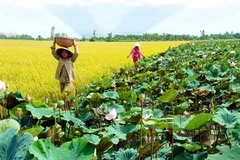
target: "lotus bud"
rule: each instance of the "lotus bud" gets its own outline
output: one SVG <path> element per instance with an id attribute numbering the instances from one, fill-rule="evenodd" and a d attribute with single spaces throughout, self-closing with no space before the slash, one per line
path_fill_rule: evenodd
<path id="1" fill-rule="evenodd" d="M 190 115 L 190 113 L 186 111 L 184 111 L 183 114 L 187 117 L 191 116 Z"/>
<path id="2" fill-rule="evenodd" d="M 116 109 L 114 108 L 111 109 L 111 110 L 105 117 L 106 120 L 112 120 L 116 119 L 117 115 Z"/>
<path id="3" fill-rule="evenodd" d="M 232 61 L 230 64 L 231 67 L 236 67 L 236 63 Z"/>
<path id="4" fill-rule="evenodd" d="M 59 133 L 59 136 L 60 138 L 64 136 L 65 133 L 63 131 Z"/>
<path id="5" fill-rule="evenodd" d="M 16 112 L 19 118 L 21 116 L 23 112 L 22 113 L 22 108 L 17 108 Z"/>
<path id="6" fill-rule="evenodd" d="M 4 82 L 0 81 L 0 92 L 2 92 L 6 90 L 6 86 Z"/>
<path id="7" fill-rule="evenodd" d="M 55 126 L 56 129 L 61 129 L 61 125 L 57 124 Z"/>
<path id="8" fill-rule="evenodd" d="M 29 94 L 27 94 L 25 98 L 25 99 L 28 103 L 31 99 L 31 98 Z"/>
<path id="9" fill-rule="evenodd" d="M 66 103 L 62 100 L 60 100 L 57 102 L 58 106 L 62 106 Z"/>
<path id="10" fill-rule="evenodd" d="M 77 130 L 76 129 L 75 134 L 76 136 L 80 136 L 80 132 Z"/>
<path id="11" fill-rule="evenodd" d="M 116 83 L 117 82 L 113 81 L 112 80 L 111 87 L 115 87 L 114 88 L 116 87 Z"/>
<path id="12" fill-rule="evenodd" d="M 145 98 L 145 94 L 139 94 L 139 96 L 138 96 L 140 100 L 144 100 Z"/>
<path id="13" fill-rule="evenodd" d="M 97 157 L 97 149 L 95 147 L 94 153 L 94 157 Z"/>
<path id="14" fill-rule="evenodd" d="M 56 108 L 58 105 L 58 103 L 53 103 L 50 105 L 54 108 Z"/>
<path id="15" fill-rule="evenodd" d="M 163 58 L 161 57 L 157 59 L 159 60 L 157 61 L 163 61 Z"/>
<path id="16" fill-rule="evenodd" d="M 49 102 L 48 98 L 45 98 L 45 103 L 48 104 Z"/>
<path id="17" fill-rule="evenodd" d="M 38 139 L 38 137 L 36 135 L 34 138 L 34 141 L 37 141 Z"/>
<path id="18" fill-rule="evenodd" d="M 170 128 L 170 129 L 174 128 L 174 122 L 168 122 L 168 128 Z"/>

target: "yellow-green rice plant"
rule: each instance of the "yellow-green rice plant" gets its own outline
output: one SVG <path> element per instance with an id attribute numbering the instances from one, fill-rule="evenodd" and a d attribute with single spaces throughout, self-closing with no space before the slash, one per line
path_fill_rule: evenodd
<path id="1" fill-rule="evenodd" d="M 50 47 L 53 43 L 50 41 L 37 41 L 15 40 L 0 40 L 0 80 L 4 81 L 9 86 L 8 91 L 19 91 L 24 95 L 29 94 L 33 99 L 43 100 L 46 98 L 54 100 L 60 98 L 60 91 L 59 82 L 54 78 L 57 65 L 57 61 L 52 57 Z M 80 53 L 78 58 L 74 64 L 75 71 L 77 76 L 74 84 L 78 92 L 77 94 L 84 91 L 84 86 L 97 79 L 105 75 L 112 75 L 112 73 L 122 67 L 126 66 L 133 67 L 133 63 L 131 58 L 126 58 L 132 48 L 134 43 L 132 42 L 78 42 L 79 52 Z M 170 46 L 175 47 L 185 42 L 140 42 L 142 52 L 145 56 L 149 56 L 154 53 L 159 53 L 165 51 Z"/>

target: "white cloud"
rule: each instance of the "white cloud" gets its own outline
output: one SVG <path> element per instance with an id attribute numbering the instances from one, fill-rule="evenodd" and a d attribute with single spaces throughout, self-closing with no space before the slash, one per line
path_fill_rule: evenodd
<path id="1" fill-rule="evenodd" d="M 171 5 L 185 5 L 187 9 L 188 8 L 222 8 L 227 7 L 232 5 L 236 6 L 240 6 L 240 0 L 6 0 L 0 0 L 0 6 L 16 7 L 29 8 L 37 8 L 44 7 L 44 5 L 62 5 L 69 6 L 73 5 L 84 6 L 89 6 L 99 4 L 108 3 L 112 3 L 124 5 L 129 6 L 150 6 Z"/>
<path id="2" fill-rule="evenodd" d="M 189 0 L 186 6 L 186 8 L 206 9 L 209 8 L 222 8 L 235 7 L 240 5 L 240 0 L 200 0 L 202 1 L 198 0 Z"/>
<path id="3" fill-rule="evenodd" d="M 240 11 L 239 11 L 235 13 L 237 14 L 236 15 L 240 17 Z"/>
<path id="4" fill-rule="evenodd" d="M 3 14 L 5 13 L 0 11 L 0 16 L 5 15 Z"/>
<path id="5" fill-rule="evenodd" d="M 108 3 L 116 3 L 128 6 L 142 6 L 146 5 L 151 6 L 157 6 L 162 5 L 175 4 L 182 5 L 188 2 L 189 0 L 145 0 L 10 0 L 6 1 L 4 0 L 0 0 L 0 6 L 16 7 L 29 8 L 37 8 L 44 7 L 44 5 L 63 5 L 67 6 L 74 5 L 85 6 L 89 6 L 97 4 Z"/>

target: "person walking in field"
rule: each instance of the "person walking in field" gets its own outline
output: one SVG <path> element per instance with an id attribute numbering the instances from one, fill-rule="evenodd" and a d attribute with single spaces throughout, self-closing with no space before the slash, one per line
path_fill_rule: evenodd
<path id="1" fill-rule="evenodd" d="M 53 44 L 50 48 L 51 48 L 51 52 L 53 56 L 57 61 L 58 59 L 58 65 L 56 70 L 55 77 L 60 83 L 60 87 L 61 93 L 63 93 L 67 87 L 72 85 L 72 82 L 75 78 L 75 72 L 73 64 L 76 60 L 79 54 L 78 47 L 76 41 L 76 39 L 73 40 L 74 54 L 66 47 L 58 48 L 56 51 L 56 39 L 55 37 Z"/>
<path id="2" fill-rule="evenodd" d="M 132 54 L 132 57 L 136 71 L 138 68 L 137 62 L 141 60 L 142 56 L 144 58 L 146 57 L 141 53 L 140 48 L 140 44 L 139 43 L 135 43 L 134 46 L 131 51 L 127 57 L 128 59 Z"/>

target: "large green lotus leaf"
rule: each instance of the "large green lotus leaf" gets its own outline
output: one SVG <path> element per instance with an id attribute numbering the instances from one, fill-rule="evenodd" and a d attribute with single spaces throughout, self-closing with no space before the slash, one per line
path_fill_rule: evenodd
<path id="1" fill-rule="evenodd" d="M 177 144 L 180 146 L 184 147 L 187 151 L 192 152 L 194 152 L 201 149 L 201 146 L 198 144 L 194 143 L 188 144 L 190 143 L 185 143 L 183 144 Z"/>
<path id="2" fill-rule="evenodd" d="M 66 142 L 59 147 L 55 147 L 51 142 L 50 138 L 46 138 L 48 139 L 41 139 L 35 142 L 30 146 L 29 151 L 32 154 L 38 159 L 41 160 L 71 160 L 84 159 L 89 160 L 93 157 L 94 149 L 95 149 L 88 141 L 83 138 L 73 139 L 72 141 L 68 142 Z"/>
<path id="3" fill-rule="evenodd" d="M 138 123 L 142 117 L 140 113 L 136 112 L 132 113 L 130 114 L 132 115 L 129 114 L 122 117 L 123 120 L 127 122 L 136 123 Z"/>
<path id="4" fill-rule="evenodd" d="M 12 119 L 2 119 L 4 120 L 0 120 L 0 133 L 1 133 L 9 128 L 16 128 L 18 132 L 20 129 L 20 125 L 16 120 Z"/>
<path id="5" fill-rule="evenodd" d="M 206 79 L 210 81 L 213 80 L 221 80 L 220 75 L 221 72 L 219 67 L 218 69 L 218 66 L 214 65 L 216 66 L 210 65 L 209 65 L 205 67 Z"/>
<path id="6" fill-rule="evenodd" d="M 4 93 L 0 93 L 0 100 L 1 100 L 5 98 L 5 94 Z"/>
<path id="7" fill-rule="evenodd" d="M 112 78 L 110 77 L 103 77 L 101 80 L 103 88 L 106 89 L 111 87 L 112 82 Z"/>
<path id="8" fill-rule="evenodd" d="M 213 86 L 207 85 L 206 86 L 202 86 L 197 89 L 201 90 L 205 90 L 214 94 L 216 93 L 216 91 Z"/>
<path id="9" fill-rule="evenodd" d="M 229 107 L 232 103 L 233 102 L 229 102 L 225 101 L 227 102 L 217 105 L 218 108 L 225 108 Z M 222 102 L 224 102 L 223 100 Z"/>
<path id="10" fill-rule="evenodd" d="M 153 109 L 153 112 L 152 113 L 154 118 L 161 118 L 164 114 L 162 110 L 160 109 Z"/>
<path id="11" fill-rule="evenodd" d="M 99 130 L 99 128 L 94 129 L 88 128 L 85 126 L 80 126 L 81 130 L 85 133 L 89 133 L 89 134 L 98 132 Z"/>
<path id="12" fill-rule="evenodd" d="M 225 108 L 221 109 L 220 109 L 213 118 L 213 120 L 221 125 L 225 126 L 227 128 L 234 128 L 234 127 L 238 121 L 239 123 L 240 121 L 240 113 L 238 112 L 233 112 L 235 111 L 231 112 L 229 111 Z"/>
<path id="13" fill-rule="evenodd" d="M 30 104 L 36 108 L 49 108 L 49 106 L 43 102 L 38 100 L 32 99 L 30 100 Z"/>
<path id="14" fill-rule="evenodd" d="M 182 152 L 182 153 L 177 155 L 177 156 L 174 157 L 174 160 L 203 160 L 207 158 L 208 156 L 208 155 L 207 151 L 203 152 L 198 152 L 195 154 L 190 153 L 186 152 Z"/>
<path id="15" fill-rule="evenodd" d="M 84 134 L 83 139 L 84 137 L 87 141 L 88 140 L 89 143 L 96 145 L 98 145 L 101 139 L 100 139 L 98 135 L 90 134 Z"/>
<path id="16" fill-rule="evenodd" d="M 184 109 L 182 110 L 187 110 L 190 105 L 190 103 L 188 102 L 182 102 L 184 103 L 180 103 L 180 104 L 176 106 L 179 108 Z"/>
<path id="17" fill-rule="evenodd" d="M 233 81 L 235 82 L 231 82 L 230 87 L 230 89 L 234 92 L 238 92 L 239 94 L 240 90 L 240 81 L 238 80 Z"/>
<path id="18" fill-rule="evenodd" d="M 75 127 L 80 128 L 78 127 L 83 126 L 86 124 L 84 123 L 79 119 L 75 117 L 73 116 L 75 115 L 71 115 L 69 111 L 67 112 L 63 112 L 61 113 L 62 119 L 68 122 L 73 122 Z"/>
<path id="19" fill-rule="evenodd" d="M 161 122 L 156 123 L 155 126 L 156 130 L 159 129 L 163 130 L 164 129 L 168 128 L 168 123 L 166 122 L 161 121 Z"/>
<path id="20" fill-rule="evenodd" d="M 116 104 L 115 102 L 111 102 L 108 106 L 106 111 L 109 112 L 110 112 L 112 108 L 115 108 L 117 113 L 119 114 L 120 113 L 125 112 L 125 110 L 124 106 Z"/>
<path id="21" fill-rule="evenodd" d="M 26 107 L 27 110 L 31 112 L 32 115 L 38 119 L 42 119 L 44 117 L 48 117 L 48 118 L 53 116 L 53 112 L 54 113 L 52 108 L 36 108 L 31 105 L 32 104 L 27 104 Z"/>
<path id="22" fill-rule="evenodd" d="M 178 93 L 176 90 L 172 89 L 171 89 L 169 90 L 168 90 L 162 94 L 159 98 L 159 100 L 166 103 L 170 103 L 177 97 Z"/>
<path id="23" fill-rule="evenodd" d="M 111 140 L 113 144 L 117 145 L 119 143 L 119 139 L 115 134 L 114 136 L 111 132 L 106 131 L 98 133 L 103 136 L 101 137 L 106 137 L 110 139 Z"/>
<path id="24" fill-rule="evenodd" d="M 111 147 L 113 144 L 111 140 L 107 137 L 102 137 L 98 145 L 97 146 L 97 154 L 101 154 Z"/>
<path id="25" fill-rule="evenodd" d="M 121 149 L 116 152 L 115 151 L 112 155 L 112 158 L 115 160 L 133 160 L 135 159 L 137 155 L 137 151 L 132 148 L 128 149 L 125 150 Z"/>
<path id="26" fill-rule="evenodd" d="M 16 128 L 10 128 L 0 134 L 0 159 L 3 160 L 25 160 L 26 156 L 28 152 L 29 147 L 34 141 L 33 142 L 33 137 L 28 133 L 24 133 L 17 135 L 18 132 Z"/>
<path id="27" fill-rule="evenodd" d="M 38 136 L 44 129 L 44 127 L 40 126 L 34 126 L 33 128 L 25 129 L 27 130 L 22 130 L 21 133 L 25 133 L 23 132 L 29 133 L 34 137 Z"/>
<path id="28" fill-rule="evenodd" d="M 209 121 L 212 117 L 212 115 L 210 114 L 205 113 L 201 113 L 192 118 L 184 128 L 184 129 L 189 130 L 196 130 L 200 128 Z"/>
<path id="29" fill-rule="evenodd" d="M 229 128 L 228 131 L 228 133 L 232 133 L 236 135 L 236 137 L 240 142 L 240 124 L 235 124 L 237 125 L 233 128 Z"/>
<path id="30" fill-rule="evenodd" d="M 190 81 L 186 82 L 186 85 L 191 88 L 195 88 L 199 86 L 200 84 L 200 82 L 196 80 L 192 81 Z"/>
<path id="31" fill-rule="evenodd" d="M 194 76 L 195 76 L 195 72 L 190 69 L 189 67 L 186 67 L 181 70 L 189 75 L 187 76 L 191 76 L 189 77 Z"/>
<path id="32" fill-rule="evenodd" d="M 21 93 L 17 91 L 18 92 L 11 92 L 6 96 L 7 104 L 6 102 L 6 107 L 7 109 L 11 109 L 15 107 L 17 105 L 21 103 L 25 102 L 25 101 L 22 97 Z"/>
<path id="33" fill-rule="evenodd" d="M 177 116 L 174 116 L 175 127 L 181 128 L 185 128 L 185 127 L 193 117 L 191 116 L 192 117 L 188 117 L 180 115 L 175 115 Z"/>
<path id="34" fill-rule="evenodd" d="M 128 124 L 126 125 L 120 125 L 117 123 L 115 124 L 113 124 L 108 127 L 107 126 L 107 130 L 110 134 L 111 131 L 111 133 L 116 135 L 119 139 L 126 140 L 126 137 L 127 133 L 132 132 L 130 131 L 135 131 L 136 127 L 135 129 L 135 125 Z"/>
<path id="35" fill-rule="evenodd" d="M 122 91 L 124 92 L 120 92 L 119 95 L 119 99 L 123 100 L 124 101 L 128 101 L 126 102 L 132 103 L 136 102 L 137 98 L 137 95 L 135 91 Z"/>
<path id="36" fill-rule="evenodd" d="M 118 92 L 114 91 L 107 91 L 103 93 L 102 96 L 104 99 L 114 99 L 115 100 L 119 98 Z"/>
<path id="37" fill-rule="evenodd" d="M 240 147 L 239 145 L 235 145 L 230 148 L 229 147 L 229 146 L 224 145 L 222 146 L 217 146 L 217 148 L 220 152 L 217 154 L 210 154 L 207 159 L 208 160 L 221 160 L 219 159 L 224 160 L 239 160 L 240 154 Z"/>
<path id="38" fill-rule="evenodd" d="M 89 102 L 90 103 L 94 103 L 98 102 L 102 100 L 102 97 L 100 93 L 90 93 L 86 98 Z"/>
<path id="39" fill-rule="evenodd" d="M 19 108 L 23 109 L 22 110 L 22 112 L 21 116 L 23 116 L 29 112 L 30 111 L 26 110 L 26 106 L 27 102 L 22 102 L 24 103 L 21 103 L 17 105 L 13 108 L 10 110 L 10 115 L 13 116 L 18 117 L 17 110 Z"/>
<path id="40" fill-rule="evenodd" d="M 141 158 L 145 158 L 151 156 L 151 145 L 152 144 L 148 143 L 143 146 L 141 146 L 140 151 L 139 150 L 141 157 Z M 152 150 L 152 154 L 154 154 L 160 149 L 161 145 L 157 142 L 153 142 L 152 146 L 153 144 Z"/>
<path id="41" fill-rule="evenodd" d="M 127 122 L 136 123 L 140 122 L 139 121 L 142 117 L 140 113 L 141 112 L 141 108 L 139 107 L 134 107 L 130 109 L 130 111 L 123 112 L 121 115 L 123 117 L 120 117 L 126 121 Z"/>

